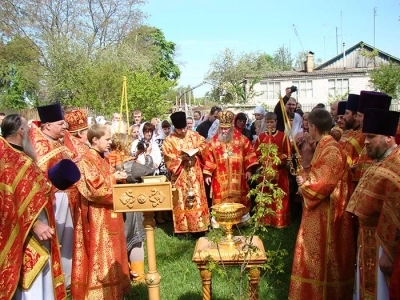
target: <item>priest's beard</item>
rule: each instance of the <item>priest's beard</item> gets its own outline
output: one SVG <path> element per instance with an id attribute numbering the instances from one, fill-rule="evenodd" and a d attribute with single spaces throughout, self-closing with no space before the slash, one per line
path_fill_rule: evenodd
<path id="1" fill-rule="evenodd" d="M 225 133 L 219 132 L 218 137 L 219 141 L 223 143 L 228 143 L 232 140 L 233 136 L 234 129 L 232 126 L 227 133 Z"/>
<path id="2" fill-rule="evenodd" d="M 25 153 L 35 162 L 36 162 L 36 155 L 31 143 L 30 138 L 29 140 L 29 136 L 28 132 L 30 131 L 24 131 L 24 135 L 22 141 L 22 147 Z"/>

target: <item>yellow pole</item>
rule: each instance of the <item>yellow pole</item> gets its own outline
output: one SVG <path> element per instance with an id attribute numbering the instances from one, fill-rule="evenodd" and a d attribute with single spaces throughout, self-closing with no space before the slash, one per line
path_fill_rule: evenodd
<path id="1" fill-rule="evenodd" d="M 146 283 L 148 288 L 148 292 L 149 300 L 160 300 L 160 292 L 159 287 L 161 279 L 160 275 L 156 268 L 156 262 L 155 241 L 154 232 L 155 222 L 153 218 L 154 212 L 143 212 L 144 216 L 144 220 L 143 224 L 145 228 L 146 236 L 147 251 L 148 261 L 148 271 L 145 277 Z"/>
<path id="2" fill-rule="evenodd" d="M 289 130 L 289 134 L 292 138 L 296 154 L 297 160 L 297 169 L 296 171 L 297 175 L 301 175 L 302 171 L 301 160 L 301 155 L 300 153 L 291 127 L 283 100 L 283 99 L 279 94 L 279 99 L 284 120 L 285 128 L 287 126 Z"/>

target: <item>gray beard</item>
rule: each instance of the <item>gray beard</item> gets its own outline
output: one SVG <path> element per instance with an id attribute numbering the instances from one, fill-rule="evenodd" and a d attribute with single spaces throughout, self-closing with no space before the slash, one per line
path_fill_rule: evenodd
<path id="1" fill-rule="evenodd" d="M 228 143 L 232 140 L 233 136 L 233 126 L 226 135 L 224 135 L 221 133 L 218 134 L 218 138 L 220 142 L 224 143 Z"/>
<path id="2" fill-rule="evenodd" d="M 35 162 L 37 161 L 36 154 L 33 148 L 28 134 L 25 134 L 22 141 L 22 147 L 25 153 Z"/>

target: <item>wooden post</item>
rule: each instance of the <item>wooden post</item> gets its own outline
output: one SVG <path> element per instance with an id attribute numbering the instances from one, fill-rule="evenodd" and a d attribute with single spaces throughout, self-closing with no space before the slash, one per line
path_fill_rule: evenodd
<path id="1" fill-rule="evenodd" d="M 154 212 L 144 212 L 144 220 L 143 224 L 145 229 L 146 235 L 147 250 L 148 262 L 148 271 L 145 277 L 145 280 L 148 287 L 148 295 L 150 300 L 160 300 L 160 293 L 159 286 L 161 278 L 156 268 L 156 262 L 155 241 L 154 234 L 155 222 L 153 218 Z"/>
<path id="2" fill-rule="evenodd" d="M 115 212 L 143 212 L 144 218 L 143 224 L 145 229 L 147 248 L 148 270 L 145 276 L 145 280 L 148 288 L 148 292 L 149 300 L 160 300 L 160 290 L 159 288 L 161 277 L 156 268 L 156 260 L 155 237 L 154 228 L 155 230 L 155 222 L 153 218 L 154 211 L 159 211 L 172 210 L 173 206 L 172 197 L 172 187 L 170 182 L 165 182 L 166 176 L 146 176 L 142 178 L 144 182 L 137 184 L 121 184 L 113 185 L 113 199 Z"/>

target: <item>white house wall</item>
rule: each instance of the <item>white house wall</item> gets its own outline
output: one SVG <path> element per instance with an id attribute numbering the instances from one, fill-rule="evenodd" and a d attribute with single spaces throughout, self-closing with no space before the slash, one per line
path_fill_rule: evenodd
<path id="1" fill-rule="evenodd" d="M 313 97 L 298 97 L 298 93 L 293 93 L 292 96 L 298 100 L 301 104 L 310 104 L 325 103 L 325 104 L 329 102 L 329 80 L 334 78 L 339 79 L 349 79 L 349 93 L 359 94 L 361 90 L 372 90 L 369 80 L 369 76 L 359 76 L 355 77 L 343 76 L 336 76 L 338 77 L 310 78 L 306 80 L 312 80 L 313 90 Z M 265 94 L 252 98 L 248 104 L 257 105 L 262 105 L 266 106 L 270 109 L 274 107 L 278 100 L 279 100 L 278 95 L 273 99 L 267 99 L 266 95 Z M 292 86 L 294 81 L 304 80 L 306 79 L 282 80 L 278 80 L 263 80 L 263 82 L 280 82 L 281 90 L 281 95 L 284 96 L 286 87 Z M 258 83 L 254 87 L 255 92 L 261 92 L 262 85 Z"/>

